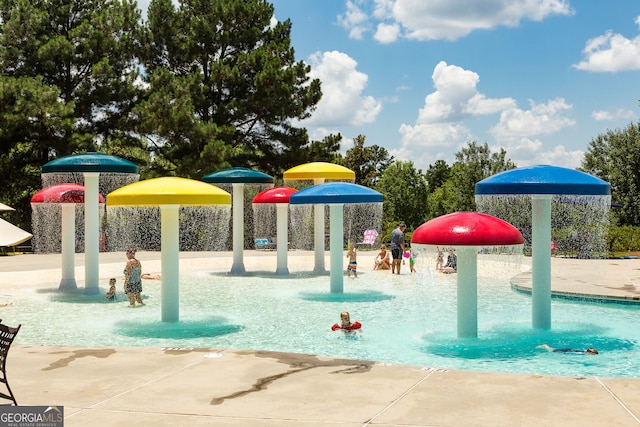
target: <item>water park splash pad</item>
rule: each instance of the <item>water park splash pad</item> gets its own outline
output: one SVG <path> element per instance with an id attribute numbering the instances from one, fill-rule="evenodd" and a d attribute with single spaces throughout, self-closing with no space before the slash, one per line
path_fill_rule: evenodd
<path id="1" fill-rule="evenodd" d="M 577 203 L 576 195 L 582 199 L 590 195 L 591 205 L 602 212 L 598 207 L 604 205 L 609 207 L 611 198 L 610 185 L 601 179 L 579 171 L 550 165 L 536 165 L 501 172 L 476 183 L 476 201 L 481 211 L 495 205 L 487 204 L 485 200 L 500 196 L 499 202 L 512 206 L 505 197 L 526 195 L 530 202 L 532 266 L 532 299 L 533 303 L 532 318 L 533 327 L 547 329 L 551 327 L 551 272 L 550 265 L 552 237 L 552 202 L 555 196 L 560 195 L 567 200 Z M 582 234 L 594 236 L 584 240 L 604 240 L 604 224 L 608 225 L 608 216 L 605 211 L 598 223 L 600 227 L 583 222 L 587 217 L 577 218 Z M 506 221 L 510 218 L 500 217 Z"/>
<path id="2" fill-rule="evenodd" d="M 284 172 L 283 177 L 285 185 L 295 188 L 304 188 L 311 184 L 316 185 L 325 183 L 327 180 L 349 182 L 353 183 L 355 180 L 355 172 L 343 166 L 335 164 L 323 162 L 312 162 L 296 166 Z M 315 252 L 314 271 L 320 273 L 325 272 L 324 263 L 325 231 L 325 203 L 319 203 L 311 206 L 313 206 L 313 248 Z"/>
<path id="3" fill-rule="evenodd" d="M 74 266 L 75 262 L 75 252 L 77 244 L 76 237 L 76 229 L 84 222 L 83 211 L 85 200 L 85 188 L 78 184 L 56 184 L 38 191 L 31 199 L 33 228 L 36 232 L 33 243 L 36 252 L 56 252 L 60 249 L 62 256 L 62 278 L 58 289 L 73 291 L 77 289 Z M 98 194 L 98 204 L 104 205 L 105 201 L 102 195 Z M 80 215 L 75 214 L 77 210 Z"/>
<path id="4" fill-rule="evenodd" d="M 477 275 L 477 260 L 478 252 L 485 252 L 496 247 L 501 251 L 509 251 L 513 253 L 522 253 L 523 237 L 519 231 L 509 223 L 489 215 L 473 212 L 457 212 L 432 219 L 418 227 L 414 232 L 410 241 L 415 250 L 417 255 L 421 252 L 437 253 L 439 249 L 447 247 L 452 251 L 456 251 L 457 263 L 456 271 L 457 279 L 457 328 L 459 337 L 477 337 L 477 308 L 478 304 Z"/>
<path id="5" fill-rule="evenodd" d="M 258 191 L 268 188 L 273 187 L 274 178 L 267 174 L 247 168 L 236 167 L 226 169 L 209 174 L 203 177 L 203 181 L 214 184 L 220 185 L 220 188 L 228 191 L 224 186 L 231 185 L 232 203 L 232 215 L 233 223 L 232 228 L 234 261 L 230 272 L 233 274 L 243 274 L 246 272 L 243 261 L 243 253 L 245 245 L 245 228 L 250 228 L 249 233 L 251 236 L 254 223 L 251 209 L 245 209 L 245 205 L 255 194 L 245 197 L 247 190 L 251 189 L 250 185 L 257 187 Z"/>
<path id="6" fill-rule="evenodd" d="M 131 184 L 114 191 L 107 196 L 107 203 L 110 209 L 124 206 L 137 208 L 142 207 L 156 206 L 160 208 L 162 263 L 162 283 L 161 318 L 163 322 L 179 322 L 179 226 L 180 222 L 179 213 L 181 206 L 209 206 L 213 205 L 228 206 L 231 202 L 230 194 L 212 185 L 188 179 L 175 177 L 165 177 L 146 180 Z"/>
<path id="7" fill-rule="evenodd" d="M 314 224 L 314 256 L 294 253 L 288 275 L 274 275 L 275 256 L 250 257 L 249 274 L 238 275 L 228 274 L 232 261 L 229 254 L 213 252 L 200 259 L 180 260 L 177 235 L 179 206 L 186 203 L 179 191 L 161 194 L 159 188 L 183 188 L 183 185 L 156 185 L 153 191 L 114 192 L 107 197 L 107 203 L 118 209 L 134 206 L 156 206 L 172 220 L 162 226 L 162 280 L 144 283 L 145 307 L 130 309 L 126 302 L 106 303 L 103 289 L 96 295 L 57 292 L 55 277 L 38 276 L 38 287 L 6 288 L 4 297 L 13 303 L 2 310 L 5 321 L 24 324 L 18 342 L 33 344 L 96 346 L 137 346 L 236 348 L 303 353 L 445 368 L 560 375 L 637 376 L 635 360 L 640 355 L 636 347 L 640 334 L 632 325 L 639 307 L 551 300 L 555 315 L 552 328 L 531 328 L 531 297 L 511 290 L 509 278 L 517 274 L 499 253 L 477 253 L 477 336 L 461 337 L 456 328 L 457 311 L 456 275 L 439 274 L 433 269 L 435 253 L 425 247 L 415 251 L 417 273 L 400 276 L 366 269 L 373 264 L 373 256 L 361 251 L 359 255 L 360 274 L 342 289 L 344 271 L 342 204 L 344 200 L 316 200 L 312 190 L 303 204 L 309 203 L 317 214 L 328 202 L 332 216 L 340 211 L 340 231 L 331 230 L 331 293 L 327 288 L 328 279 L 324 273 L 324 223 L 321 229 Z M 542 343 L 553 347 L 596 348 L 602 353 L 597 357 L 561 357 L 535 348 Z M 363 332 L 356 334 L 335 333 L 329 330 L 341 311 L 350 311 L 352 319 L 363 323 Z M 121 275 L 124 259 L 116 264 L 101 266 L 107 277 Z M 149 265 L 141 252 L 140 257 L 146 269 Z M 223 204 L 231 202 L 225 191 L 224 199 Z M 195 204 L 210 204 L 211 199 Z"/>
<path id="8" fill-rule="evenodd" d="M 94 294 L 98 292 L 100 236 L 99 211 L 98 196 L 101 186 L 104 194 L 126 183 L 138 181 L 139 177 L 139 168 L 136 164 L 121 158 L 101 153 L 90 152 L 82 154 L 75 154 L 59 158 L 46 163 L 42 168 L 42 177 L 43 187 L 64 183 L 83 183 L 86 193 L 84 208 L 84 238 L 86 270 L 84 292 L 88 294 Z"/>
<path id="9" fill-rule="evenodd" d="M 128 346 L 230 348 L 280 351 L 454 369 L 578 376 L 588 375 L 637 378 L 640 332 L 635 325 L 640 307 L 617 304 L 598 304 L 553 299 L 554 320 L 552 330 L 531 329 L 531 297 L 511 290 L 508 277 L 518 274 L 514 264 L 492 254 L 478 254 L 478 338 L 457 337 L 456 276 L 435 273 L 435 253 L 420 254 L 416 259 L 416 274 L 391 275 L 388 271 L 371 271 L 374 255 L 364 251 L 359 252 L 359 279 L 349 279 L 343 294 L 328 293 L 327 276 L 313 273 L 313 253 L 309 251 L 291 251 L 289 258 L 290 275 L 275 276 L 275 252 L 252 253 L 244 259 L 253 276 L 235 276 L 228 273 L 232 261 L 231 252 L 210 252 L 199 254 L 181 254 L 180 297 L 181 313 L 179 322 L 161 322 L 159 318 L 162 282 L 150 280 L 143 281 L 145 307 L 130 309 L 122 293 L 122 270 L 125 260 L 124 253 L 110 254 L 110 262 L 100 265 L 105 275 L 100 295 L 64 294 L 57 292 L 57 273 L 37 273 L 37 286 L 33 280 L 34 274 L 26 272 L 24 282 L 2 290 L 1 300 L 13 302 L 11 306 L 2 308 L 2 317 L 7 323 L 23 325 L 17 341 L 24 344 L 95 346 Z M 339 313 L 346 310 L 363 325 L 362 333 L 351 335 L 330 331 L 330 326 L 339 320 Z M 535 348 L 545 343 L 553 347 L 598 348 L 599 356 L 559 355 Z M 107 303 L 104 298 L 110 274 L 118 278 L 118 296 L 121 302 Z M 158 271 L 158 254 L 139 252 L 144 271 Z M 594 277 L 600 274 L 594 267 Z"/>

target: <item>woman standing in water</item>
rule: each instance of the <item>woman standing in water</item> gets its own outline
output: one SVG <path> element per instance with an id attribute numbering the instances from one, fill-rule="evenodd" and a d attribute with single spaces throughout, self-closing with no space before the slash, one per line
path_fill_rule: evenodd
<path id="1" fill-rule="evenodd" d="M 141 262 L 135 258 L 136 248 L 131 247 L 126 250 L 127 262 L 124 272 L 125 276 L 124 282 L 125 284 L 125 292 L 128 297 L 131 307 L 134 307 L 136 302 L 140 305 L 144 305 L 141 296 L 142 289 L 141 278 Z"/>

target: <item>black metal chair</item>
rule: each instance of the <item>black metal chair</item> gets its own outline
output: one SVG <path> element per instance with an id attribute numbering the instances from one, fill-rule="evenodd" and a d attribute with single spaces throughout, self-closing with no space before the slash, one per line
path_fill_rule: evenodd
<path id="1" fill-rule="evenodd" d="M 10 327 L 1 323 L 0 324 L 0 375 L 1 373 L 0 382 L 5 384 L 8 394 L 0 392 L 0 398 L 10 400 L 17 406 L 17 403 L 12 391 L 7 380 L 6 369 L 6 360 L 11 345 L 21 326 L 15 327 Z"/>

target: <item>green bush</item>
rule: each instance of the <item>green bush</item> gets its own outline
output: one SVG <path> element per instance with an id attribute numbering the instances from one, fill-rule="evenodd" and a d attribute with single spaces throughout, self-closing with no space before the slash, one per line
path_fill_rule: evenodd
<path id="1" fill-rule="evenodd" d="M 610 226 L 607 237 L 607 244 L 610 252 L 623 252 L 640 251 L 640 227 L 627 225 L 623 226 Z"/>

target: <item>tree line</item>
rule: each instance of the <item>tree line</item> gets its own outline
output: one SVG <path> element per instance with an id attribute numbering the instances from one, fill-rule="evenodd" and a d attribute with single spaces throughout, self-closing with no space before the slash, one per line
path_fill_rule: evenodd
<path id="1" fill-rule="evenodd" d="M 309 78 L 310 67 L 302 61 L 296 61 L 290 39 L 291 21 L 272 22 L 274 7 L 264 0 L 181 0 L 177 6 L 170 0 L 152 0 L 144 21 L 135 0 L 0 0 L 0 168 L 0 198 L 23 212 L 29 212 L 29 197 L 40 188 L 40 167 L 52 159 L 78 152 L 97 151 L 115 155 L 140 165 L 142 178 L 174 175 L 198 179 L 210 172 L 233 166 L 252 167 L 278 177 L 285 170 L 306 161 L 331 161 L 339 149 L 341 136 L 329 135 L 321 141 L 310 141 L 307 130 L 294 124 L 310 116 L 322 96 L 320 80 Z"/>
<path id="2" fill-rule="evenodd" d="M 122 157 L 141 166 L 141 179 L 173 175 L 199 179 L 209 172 L 235 166 L 254 168 L 279 178 L 289 168 L 308 161 L 326 161 L 344 165 L 356 172 L 356 182 L 381 192 L 384 196 L 383 238 L 402 220 L 411 230 L 430 219 L 453 211 L 475 210 L 474 184 L 496 173 L 517 167 L 502 149 L 493 153 L 487 145 L 470 141 L 456 153 L 453 165 L 439 159 L 422 172 L 412 162 L 395 160 L 384 147 L 365 145 L 365 135 L 356 136 L 353 146 L 343 156 L 339 153 L 342 135 L 334 133 L 316 141 L 310 139 L 306 129 L 295 124 L 312 115 L 322 95 L 321 81 L 309 78 L 310 66 L 296 59 L 290 38 L 292 21 L 273 22 L 274 6 L 263 0 L 179 0 L 177 7 L 172 0 L 152 0 L 144 20 L 135 0 L 0 0 L 0 170 L 0 200 L 19 209 L 8 218 L 23 228 L 30 229 L 30 197 L 41 188 L 41 166 L 55 158 L 78 152 L 97 151 Z M 640 225 L 640 202 L 637 197 L 640 181 L 640 124 L 633 124 L 624 130 L 607 132 L 591 141 L 581 169 L 611 183 L 614 200 L 622 206 L 614 211 L 616 225 Z"/>

